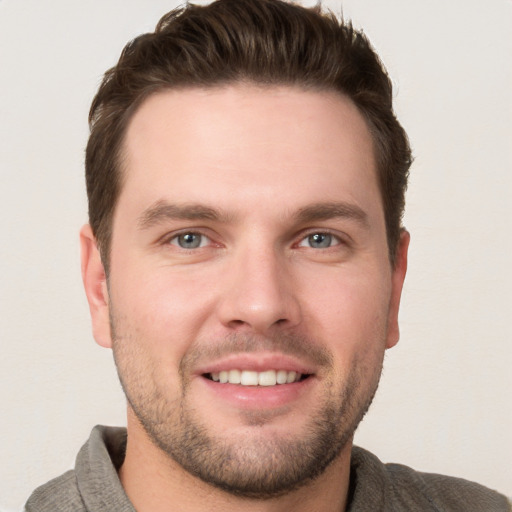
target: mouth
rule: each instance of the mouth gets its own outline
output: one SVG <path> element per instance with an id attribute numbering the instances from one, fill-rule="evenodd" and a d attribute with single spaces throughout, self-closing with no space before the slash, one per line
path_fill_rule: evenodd
<path id="1" fill-rule="evenodd" d="M 305 380 L 311 376 L 311 374 L 306 374 L 293 371 L 289 371 L 282 369 L 276 370 L 272 369 L 263 371 L 241 370 L 237 369 L 231 369 L 218 372 L 205 373 L 203 376 L 212 381 L 222 384 L 233 384 L 243 386 L 262 386 L 266 387 L 277 386 L 296 383 Z"/>

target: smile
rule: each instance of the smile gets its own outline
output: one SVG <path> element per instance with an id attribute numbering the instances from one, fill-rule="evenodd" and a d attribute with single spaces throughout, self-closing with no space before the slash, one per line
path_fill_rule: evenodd
<path id="1" fill-rule="evenodd" d="M 294 371 L 280 370 L 267 370 L 262 372 L 245 370 L 232 369 L 206 374 L 206 377 L 216 382 L 223 384 L 238 384 L 244 386 L 273 386 L 298 382 L 308 377 L 308 375 L 299 373 Z"/>

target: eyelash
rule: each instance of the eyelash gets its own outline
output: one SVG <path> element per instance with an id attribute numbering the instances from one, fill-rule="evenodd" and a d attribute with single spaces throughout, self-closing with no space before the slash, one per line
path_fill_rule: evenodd
<path id="1" fill-rule="evenodd" d="M 203 243 L 213 242 L 212 238 L 199 230 L 194 231 L 192 230 L 186 230 L 178 233 L 174 233 L 172 236 L 164 238 L 164 244 L 168 245 L 172 245 L 183 251 L 194 251 L 206 247 Z M 309 238 L 316 235 L 323 235 L 331 238 L 335 243 L 325 247 L 313 248 L 315 247 L 308 246 L 308 248 L 321 250 L 320 249 L 328 250 L 341 245 L 347 245 L 347 242 L 338 234 L 336 234 L 328 230 L 312 230 L 308 232 L 301 233 L 299 241 L 293 245 L 297 247 L 304 247 L 302 244 Z M 196 247 L 188 248 L 180 246 L 178 240 L 178 238 L 186 235 L 193 235 L 201 237 L 200 244 Z"/>
<path id="2" fill-rule="evenodd" d="M 171 237 L 164 239 L 164 243 L 166 244 L 175 246 L 180 249 L 186 251 L 193 251 L 199 248 L 204 248 L 203 244 L 205 238 L 208 241 L 212 242 L 212 238 L 205 234 L 200 231 L 187 230 L 178 233 L 174 233 Z M 191 248 L 181 247 L 178 242 L 179 238 L 188 235 L 193 235 L 201 237 L 201 241 L 199 246 Z M 176 243 L 172 242 L 176 241 Z"/>
<path id="3" fill-rule="evenodd" d="M 310 238 L 316 235 L 321 235 L 325 236 L 330 237 L 331 241 L 335 243 L 326 247 L 321 247 L 316 249 L 324 249 L 326 250 L 346 243 L 344 241 L 339 234 L 336 234 L 328 230 L 314 230 L 309 232 L 302 235 L 297 245 L 300 247 L 304 247 L 301 244 L 305 242 Z M 307 247 L 314 249 L 313 247 L 309 246 Z"/>

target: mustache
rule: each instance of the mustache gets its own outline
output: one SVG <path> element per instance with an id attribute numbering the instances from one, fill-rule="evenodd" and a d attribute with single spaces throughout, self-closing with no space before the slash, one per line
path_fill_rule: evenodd
<path id="1" fill-rule="evenodd" d="M 319 345 L 306 336 L 289 333 L 278 333 L 266 336 L 259 336 L 252 334 L 233 333 L 221 340 L 195 342 L 180 361 L 180 371 L 182 375 L 192 368 L 203 363 L 234 354 L 261 352 L 279 352 L 283 354 L 296 357 L 318 366 L 331 366 L 333 359 L 331 352 L 324 347 Z"/>

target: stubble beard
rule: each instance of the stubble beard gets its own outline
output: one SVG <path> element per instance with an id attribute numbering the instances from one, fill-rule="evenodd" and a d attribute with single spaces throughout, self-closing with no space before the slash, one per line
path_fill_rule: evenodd
<path id="1" fill-rule="evenodd" d="M 114 356 L 120 380 L 129 404 L 151 441 L 169 457 L 189 473 L 208 484 L 240 497 L 263 500 L 277 497 L 297 489 L 316 479 L 340 454 L 349 441 L 369 407 L 377 388 L 382 366 L 369 373 L 362 360 L 354 365 L 344 380 L 343 387 L 330 376 L 324 384 L 325 397 L 312 413 L 300 436 L 267 435 L 263 431 L 272 421 L 272 414 L 253 412 L 241 415 L 253 435 L 224 437 L 213 435 L 208 426 L 216 421 L 213 417 L 206 425 L 189 401 L 186 365 L 180 366 L 182 396 L 173 400 L 162 391 L 153 379 L 153 371 L 139 344 L 130 336 L 121 338 L 116 333 L 114 322 L 111 320 L 114 343 Z M 283 349 L 289 353 L 297 353 L 297 347 L 313 346 L 300 337 L 287 335 L 263 342 L 265 346 Z M 262 341 L 246 336 L 234 336 L 223 345 L 226 352 L 235 346 L 249 351 L 262 348 Z M 187 361 L 195 360 L 195 355 Z"/>

